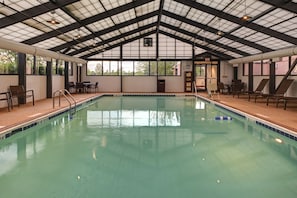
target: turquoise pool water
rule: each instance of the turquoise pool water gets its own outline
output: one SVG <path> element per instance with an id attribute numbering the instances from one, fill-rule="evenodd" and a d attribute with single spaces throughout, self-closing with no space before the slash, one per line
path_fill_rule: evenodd
<path id="1" fill-rule="evenodd" d="M 297 146 L 296 142 L 231 112 L 201 100 L 190 97 L 150 97 L 127 96 L 123 97 L 103 97 L 87 105 L 76 113 L 71 120 L 67 114 L 58 116 L 0 142 L 0 197 L 60 198 L 91 197 L 114 198 L 178 198 L 251 197 L 272 198 L 276 197 L 295 198 L 297 194 Z"/>

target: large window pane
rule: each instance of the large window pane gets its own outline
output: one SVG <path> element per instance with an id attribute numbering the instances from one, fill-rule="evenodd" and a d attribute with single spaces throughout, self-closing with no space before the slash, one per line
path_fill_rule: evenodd
<path id="1" fill-rule="evenodd" d="M 102 61 L 88 61 L 87 66 L 87 75 L 102 75 L 103 69 Z"/>
<path id="2" fill-rule="evenodd" d="M 17 53 L 14 52 L 9 50 L 0 49 L 0 74 L 17 74 Z"/>
<path id="3" fill-rule="evenodd" d="M 150 75 L 155 76 L 153 75 L 157 75 L 157 61 L 150 61 Z"/>
<path id="4" fill-rule="evenodd" d="M 134 64 L 135 71 L 135 75 L 149 75 L 149 61 L 135 61 Z"/>
<path id="5" fill-rule="evenodd" d="M 166 61 L 166 75 L 169 76 L 173 76 L 171 75 L 177 76 L 175 75 L 180 75 L 181 62 L 179 61 Z"/>
<path id="6" fill-rule="evenodd" d="M 278 75 L 285 75 L 287 72 L 289 68 L 289 58 L 287 57 L 282 57 L 281 60 L 276 62 L 275 65 L 275 74 Z"/>
<path id="7" fill-rule="evenodd" d="M 261 61 L 254 61 L 253 64 L 253 75 L 261 75 Z"/>
<path id="8" fill-rule="evenodd" d="M 34 74 L 34 56 L 30 54 L 27 54 L 26 57 L 26 74 Z"/>
<path id="9" fill-rule="evenodd" d="M 165 61 L 158 61 L 158 75 L 165 75 L 165 68 L 166 70 L 165 64 L 166 66 Z"/>
<path id="10" fill-rule="evenodd" d="M 103 75 L 118 75 L 118 61 L 103 61 Z"/>
<path id="11" fill-rule="evenodd" d="M 122 75 L 133 75 L 133 61 L 123 61 L 122 64 Z"/>
<path id="12" fill-rule="evenodd" d="M 36 56 L 36 74 L 41 75 L 45 75 L 46 73 L 46 59 L 44 57 Z"/>
<path id="13" fill-rule="evenodd" d="M 59 60 L 58 63 L 57 68 L 58 66 L 58 74 L 60 75 L 64 75 L 64 70 L 65 66 L 64 63 L 65 65 L 64 60 Z"/>
<path id="14" fill-rule="evenodd" d="M 270 60 L 263 60 L 262 68 L 263 70 L 262 71 L 262 75 L 269 75 L 270 73 Z"/>

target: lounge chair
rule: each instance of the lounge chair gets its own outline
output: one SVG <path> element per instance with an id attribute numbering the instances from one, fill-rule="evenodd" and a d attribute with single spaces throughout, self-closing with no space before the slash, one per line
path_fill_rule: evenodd
<path id="1" fill-rule="evenodd" d="M 285 95 L 285 94 L 290 86 L 294 81 L 294 79 L 285 79 L 285 80 L 281 82 L 281 83 L 278 87 L 275 93 L 276 94 L 268 95 L 266 103 L 267 107 L 269 104 L 269 102 L 271 99 L 276 101 L 276 105 L 278 106 L 279 101 L 284 99 Z"/>
<path id="2" fill-rule="evenodd" d="M 25 90 L 24 86 L 22 85 L 17 85 L 15 86 L 10 86 L 9 89 L 11 100 L 11 108 L 13 108 L 13 99 L 16 98 L 18 103 L 18 106 L 24 102 L 25 101 L 26 103 L 26 98 L 30 98 L 31 96 L 32 100 L 33 106 L 35 105 L 34 96 L 34 91 L 32 90 Z"/>
<path id="3" fill-rule="evenodd" d="M 294 81 L 294 79 L 284 79 L 277 88 L 276 92 L 273 94 L 264 94 L 257 96 L 256 94 L 255 98 L 255 102 L 259 97 L 266 98 L 266 105 L 268 106 L 270 101 L 272 100 L 276 101 L 277 106 L 279 102 L 279 100 L 283 99 L 285 94 L 290 86 Z"/>
<path id="4" fill-rule="evenodd" d="M 98 87 L 99 83 L 97 81 L 95 84 L 91 84 L 87 85 L 87 90 L 90 90 L 88 89 L 93 90 L 94 90 L 95 93 L 98 92 Z"/>
<path id="5" fill-rule="evenodd" d="M 256 91 L 247 92 L 248 94 L 248 100 L 249 102 L 251 97 L 255 97 L 255 101 L 256 100 L 256 96 L 261 95 L 263 94 L 263 90 L 269 81 L 269 79 L 262 79 L 255 90 Z"/>

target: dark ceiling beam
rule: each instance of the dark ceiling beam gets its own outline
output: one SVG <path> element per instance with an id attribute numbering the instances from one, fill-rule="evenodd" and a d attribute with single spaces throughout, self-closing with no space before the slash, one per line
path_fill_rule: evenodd
<path id="1" fill-rule="evenodd" d="M 286 1 L 282 0 L 259 0 L 261 1 L 268 4 L 276 7 L 281 8 L 288 11 L 295 13 L 297 13 L 297 3 L 295 3 L 290 0 L 284 0 Z"/>
<path id="2" fill-rule="evenodd" d="M 142 38 L 156 33 L 157 31 L 158 30 L 153 30 L 149 32 L 147 32 L 145 33 L 135 37 L 128 39 L 124 41 L 108 47 L 104 50 L 109 50 L 123 45 L 134 41 Z M 92 52 L 92 53 L 85 55 L 81 57 L 78 57 L 84 59 L 85 59 L 85 60 L 92 56 L 96 55 L 97 54 L 101 52 Z"/>
<path id="3" fill-rule="evenodd" d="M 25 10 L 2 18 L 0 18 L 0 28 L 4 28 L 10 25 L 27 20 L 42 14 L 49 12 L 58 8 L 63 7 L 76 2 L 80 0 L 57 0 L 55 3 L 51 2 L 51 1 Z"/>
<path id="4" fill-rule="evenodd" d="M 32 45 L 45 40 L 49 39 L 53 37 L 57 37 L 59 35 L 76 29 L 82 26 L 82 25 L 85 26 L 92 23 L 102 20 L 111 16 L 114 15 L 124 12 L 135 7 L 137 7 L 150 2 L 154 0 L 139 0 L 134 2 L 134 1 L 110 10 L 108 12 L 104 12 L 94 16 L 85 19 L 80 22 L 81 23 L 76 22 L 57 29 L 38 36 L 24 41 L 22 42 L 26 44 Z"/>
<path id="5" fill-rule="evenodd" d="M 158 15 L 158 11 L 154 11 L 150 13 L 148 13 L 146 14 L 130 20 L 102 30 L 97 32 L 93 32 L 96 37 L 100 37 L 100 36 L 114 31 L 128 26 L 130 25 L 138 22 L 155 16 Z M 52 48 L 48 50 L 55 51 L 59 51 L 77 44 L 77 42 L 84 42 L 93 38 L 93 36 L 92 35 L 88 35 L 77 39 L 69 42 Z"/>
<path id="6" fill-rule="evenodd" d="M 196 39 L 198 39 L 205 42 L 216 46 L 224 49 L 238 54 L 244 56 L 249 56 L 252 54 L 247 53 L 237 49 L 220 43 L 210 39 L 205 38 L 201 36 L 194 34 L 196 33 L 189 32 L 184 29 L 181 29 L 175 26 L 173 26 L 169 24 L 162 22 L 160 25 L 167 28 L 178 32 L 188 36 L 192 37 Z M 194 42 L 195 44 L 195 41 Z"/>
<path id="7" fill-rule="evenodd" d="M 237 24 L 265 34 L 290 43 L 297 45 L 297 38 L 287 35 L 284 34 L 279 32 L 251 22 L 249 23 L 244 22 L 246 21 L 241 20 L 241 17 L 236 17 L 227 13 L 207 6 L 197 2 L 191 1 L 177 0 L 173 0 L 186 5 L 192 7 L 196 9 L 218 17 L 229 21 Z"/>
<path id="8" fill-rule="evenodd" d="M 206 46 L 201 45 L 199 44 L 195 44 L 195 46 L 203 49 L 210 53 L 212 53 L 221 58 L 225 60 L 235 59 L 234 58 L 234 57 L 228 55 L 218 51 L 212 49 Z M 159 34 L 160 33 L 170 37 L 178 40 L 189 44 L 192 45 L 191 41 L 188 40 L 172 34 L 164 31 L 160 30 Z"/>
<path id="9" fill-rule="evenodd" d="M 166 0 L 160 0 L 159 10 L 157 22 L 157 33 L 159 30 L 160 24 L 162 16 L 163 9 L 164 5 L 164 1 Z"/>
<path id="10" fill-rule="evenodd" d="M 188 24 L 209 32 L 214 33 L 212 34 L 217 34 L 218 31 L 219 30 L 211 27 L 197 22 L 175 14 L 167 11 L 163 11 L 163 15 L 170 17 Z M 259 50 L 263 52 L 267 52 L 274 51 L 271 49 L 253 42 L 251 42 L 242 38 L 240 38 L 230 34 L 225 34 L 224 37 L 234 41 L 248 46 Z"/>
<path id="11" fill-rule="evenodd" d="M 123 39 L 128 36 L 145 30 L 156 26 L 156 23 L 152 23 L 138 28 L 121 34 L 105 40 L 96 44 L 95 46 L 88 46 L 72 52 L 66 55 L 68 55 L 73 56 L 84 52 L 105 44 L 111 43 L 117 40 Z"/>

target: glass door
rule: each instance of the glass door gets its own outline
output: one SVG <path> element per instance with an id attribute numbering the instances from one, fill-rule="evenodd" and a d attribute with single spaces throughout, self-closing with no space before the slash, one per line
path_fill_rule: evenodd
<path id="1" fill-rule="evenodd" d="M 199 90 L 203 90 L 203 91 L 207 90 L 207 86 L 210 84 L 212 84 L 217 85 L 218 79 L 218 61 L 195 61 L 195 75 L 194 80 L 195 78 L 196 88 Z"/>

